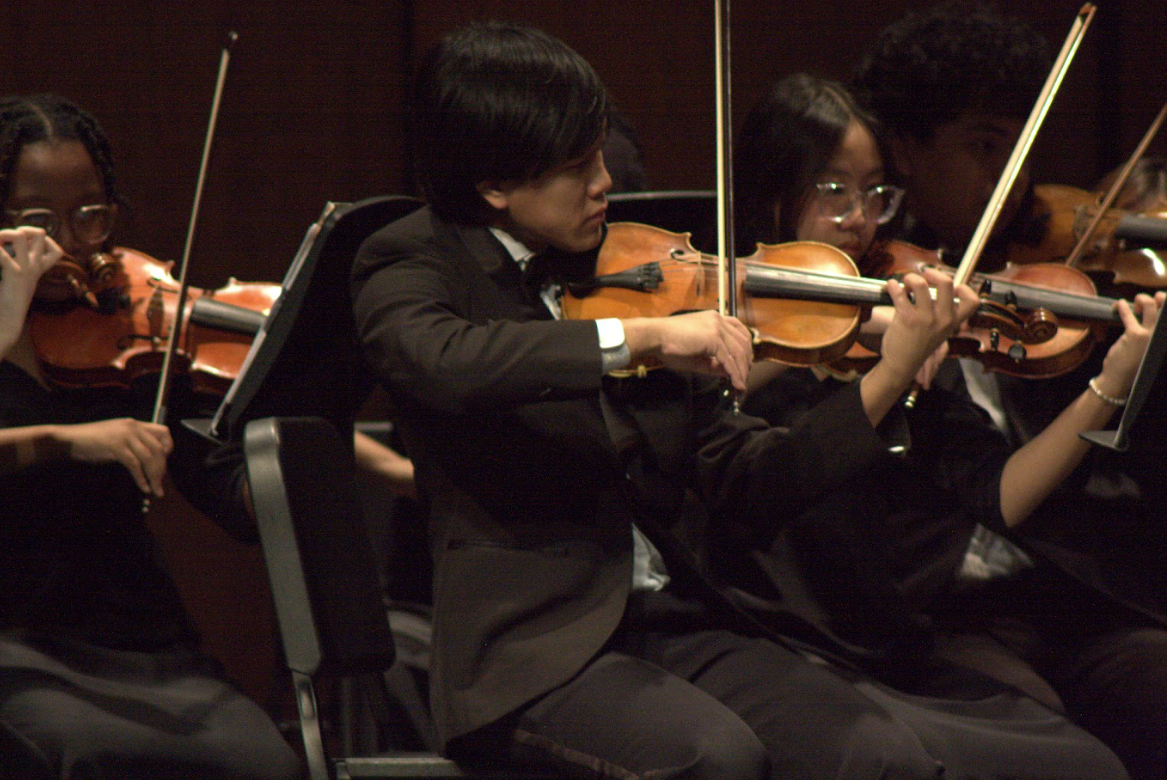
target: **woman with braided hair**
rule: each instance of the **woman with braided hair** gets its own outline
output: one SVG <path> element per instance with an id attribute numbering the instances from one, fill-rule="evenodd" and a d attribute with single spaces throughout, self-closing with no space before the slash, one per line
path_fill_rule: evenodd
<path id="1" fill-rule="evenodd" d="M 83 259 L 106 246 L 119 204 L 108 141 L 93 117 L 66 99 L 43 96 L 0 100 L 0 199 L 11 258 L 0 257 L 0 330 L 19 331 L 0 368 L 0 539 L 0 767 L 21 777 L 232 777 L 284 779 L 297 776 L 297 760 L 265 713 L 225 680 L 215 663 L 197 653 L 194 633 L 172 581 L 159 558 L 141 512 L 142 494 L 160 495 L 168 466 L 186 495 L 219 521 L 236 505 L 233 494 L 216 503 L 218 487 L 234 489 L 238 481 L 205 466 L 205 452 L 179 429 L 140 421 L 150 410 L 150 388 L 88 388 L 65 390 L 47 385 L 20 323 L 33 293 L 20 264 L 37 260 L 39 268 L 64 254 Z M 172 405 L 190 412 L 191 395 L 176 385 Z"/>

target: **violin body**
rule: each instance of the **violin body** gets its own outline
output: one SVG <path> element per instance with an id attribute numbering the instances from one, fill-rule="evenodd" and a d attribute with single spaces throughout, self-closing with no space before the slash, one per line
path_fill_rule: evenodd
<path id="1" fill-rule="evenodd" d="M 858 279 L 860 273 L 848 255 L 832 246 L 821 242 L 797 241 L 774 245 L 759 244 L 755 253 L 739 261 L 739 316 L 755 333 L 755 352 L 760 358 L 795 366 L 812 366 L 830 362 L 845 354 L 855 340 L 871 299 L 824 295 L 820 297 L 801 285 L 796 277 L 801 273 Z M 793 282 L 769 293 L 764 292 L 758 279 L 773 275 L 766 273 L 776 269 L 795 273 L 785 276 Z"/>
<path id="2" fill-rule="evenodd" d="M 1132 241 L 1115 238 L 1116 230 L 1129 213 L 1120 209 L 1110 209 L 1100 222 L 1095 233 L 1075 267 L 1093 278 L 1097 285 L 1107 290 L 1118 288 L 1126 291 L 1167 289 L 1167 256 L 1160 250 L 1135 246 Z M 1016 265 L 1039 263 L 1065 263 L 1086 230 L 1099 205 L 1098 194 L 1063 185 L 1044 184 L 1035 186 L 1032 219 L 1046 223 L 1044 233 L 1039 243 L 1031 245 L 1021 242 L 1012 242 L 1007 249 L 1007 262 Z"/>
<path id="3" fill-rule="evenodd" d="M 1062 263 L 1069 257 L 1081 235 L 1081 213 L 1092 205 L 1097 205 L 1097 197 L 1086 191 L 1070 186 L 1054 184 L 1042 184 L 1034 186 L 1028 221 L 1039 229 L 1025 232 L 1032 234 L 1032 242 L 1028 239 L 1011 241 L 1006 250 L 1005 262 L 1015 265 L 1023 265 L 1037 263 Z M 1086 256 L 1096 256 L 1105 250 L 1103 235 L 1095 236 L 1093 247 L 1087 247 Z"/>
<path id="4" fill-rule="evenodd" d="M 718 308 L 719 272 L 717 259 L 696 251 L 689 242 L 689 233 L 675 233 L 636 223 L 612 223 L 599 253 L 594 279 L 586 285 L 569 285 L 560 301 L 565 319 L 656 317 Z M 738 316 L 754 333 L 755 357 L 798 366 L 818 365 L 842 357 L 854 339 L 862 318 L 859 305 L 751 294 L 748 282 L 752 270 L 757 275 L 763 268 L 788 269 L 797 273 L 806 270 L 833 276 L 858 277 L 858 270 L 847 255 L 838 249 L 813 241 L 770 246 L 760 245 L 754 255 L 737 260 Z"/>
<path id="5" fill-rule="evenodd" d="M 161 262 L 134 250 L 119 248 L 111 252 L 118 266 L 101 297 L 108 304 L 98 309 L 78 302 L 36 307 L 29 315 L 28 326 L 33 348 L 46 379 L 64 387 L 116 386 L 129 387 L 141 376 L 161 373 L 170 334 L 176 322 L 181 322 L 181 339 L 175 354 L 175 370 L 189 374 L 195 391 L 222 394 L 228 389 L 241 368 L 257 327 L 255 317 L 266 316 L 280 294 L 281 285 L 265 283 L 240 283 L 233 279 L 217 290 L 189 289 L 183 317 L 177 318 L 178 282 L 170 275 L 171 262 Z M 197 315 L 211 303 L 230 305 L 212 307 L 220 314 L 239 309 L 238 325 L 222 319 L 213 327 L 203 324 L 208 318 Z"/>

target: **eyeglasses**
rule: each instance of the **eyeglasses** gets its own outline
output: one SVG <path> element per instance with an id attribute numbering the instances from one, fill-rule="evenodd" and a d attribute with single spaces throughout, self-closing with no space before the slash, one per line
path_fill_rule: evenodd
<path id="1" fill-rule="evenodd" d="M 904 194 L 904 190 L 898 186 L 884 184 L 874 186 L 863 191 L 859 191 L 848 185 L 835 182 L 816 183 L 818 207 L 821 215 L 830 221 L 839 224 L 846 220 L 855 210 L 857 206 L 861 208 L 863 215 L 877 224 L 885 224 L 895 216 Z"/>
<path id="2" fill-rule="evenodd" d="M 104 204 L 93 204 L 80 207 L 68 215 L 71 233 L 79 241 L 91 244 L 98 244 L 106 240 L 112 232 L 115 213 L 113 206 Z M 16 211 L 7 209 L 6 213 L 10 227 L 30 226 L 43 229 L 50 237 L 57 238 L 62 222 L 61 216 L 55 211 L 47 208 L 30 208 Z"/>

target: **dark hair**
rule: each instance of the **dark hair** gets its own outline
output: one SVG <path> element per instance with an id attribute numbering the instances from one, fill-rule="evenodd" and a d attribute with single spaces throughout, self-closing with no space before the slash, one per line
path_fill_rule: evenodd
<path id="1" fill-rule="evenodd" d="M 466 223 L 482 223 L 485 203 L 476 189 L 481 182 L 527 181 L 582 155 L 602 139 L 609 114 L 606 90 L 591 66 L 563 42 L 539 30 L 494 22 L 472 24 L 444 38 L 424 59 L 415 84 L 411 121 L 417 177 L 427 201 L 445 218 Z"/>
<path id="2" fill-rule="evenodd" d="M 757 242 L 771 243 L 795 240 L 799 216 L 807 194 L 840 146 L 852 120 L 857 120 L 878 136 L 874 119 L 861 108 L 841 84 L 804 74 L 793 74 L 776 83 L 744 120 L 734 151 L 734 173 L 735 245 L 739 252 L 750 253 Z M 781 204 L 778 227 L 774 226 L 773 207 Z"/>
<path id="3" fill-rule="evenodd" d="M 9 198 L 12 175 L 20 155 L 25 146 L 43 141 L 78 141 L 86 148 L 101 178 L 105 196 L 110 203 L 121 203 L 121 198 L 117 191 L 109 142 L 104 132 L 93 116 L 75 104 L 59 96 L 42 94 L 33 96 L 4 98 L 0 103 L 0 204 L 6 204 Z"/>
<path id="4" fill-rule="evenodd" d="M 1034 29 L 1021 21 L 1000 17 L 987 5 L 956 0 L 920 13 L 910 13 L 883 30 L 862 59 L 852 85 L 857 98 L 871 109 L 891 134 L 928 141 L 937 126 L 956 120 L 967 111 L 1021 118 L 1028 116 L 1044 84 L 1051 62 L 1047 43 Z"/>

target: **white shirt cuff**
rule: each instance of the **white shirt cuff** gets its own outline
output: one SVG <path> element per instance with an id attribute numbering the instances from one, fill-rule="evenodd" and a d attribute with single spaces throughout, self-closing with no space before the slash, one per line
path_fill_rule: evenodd
<path id="1" fill-rule="evenodd" d="M 626 343 L 625 335 L 622 323 L 618 318 L 608 318 L 595 321 L 597 330 L 602 359 L 602 369 L 605 374 L 611 371 L 627 367 L 630 362 L 630 351 Z"/>

